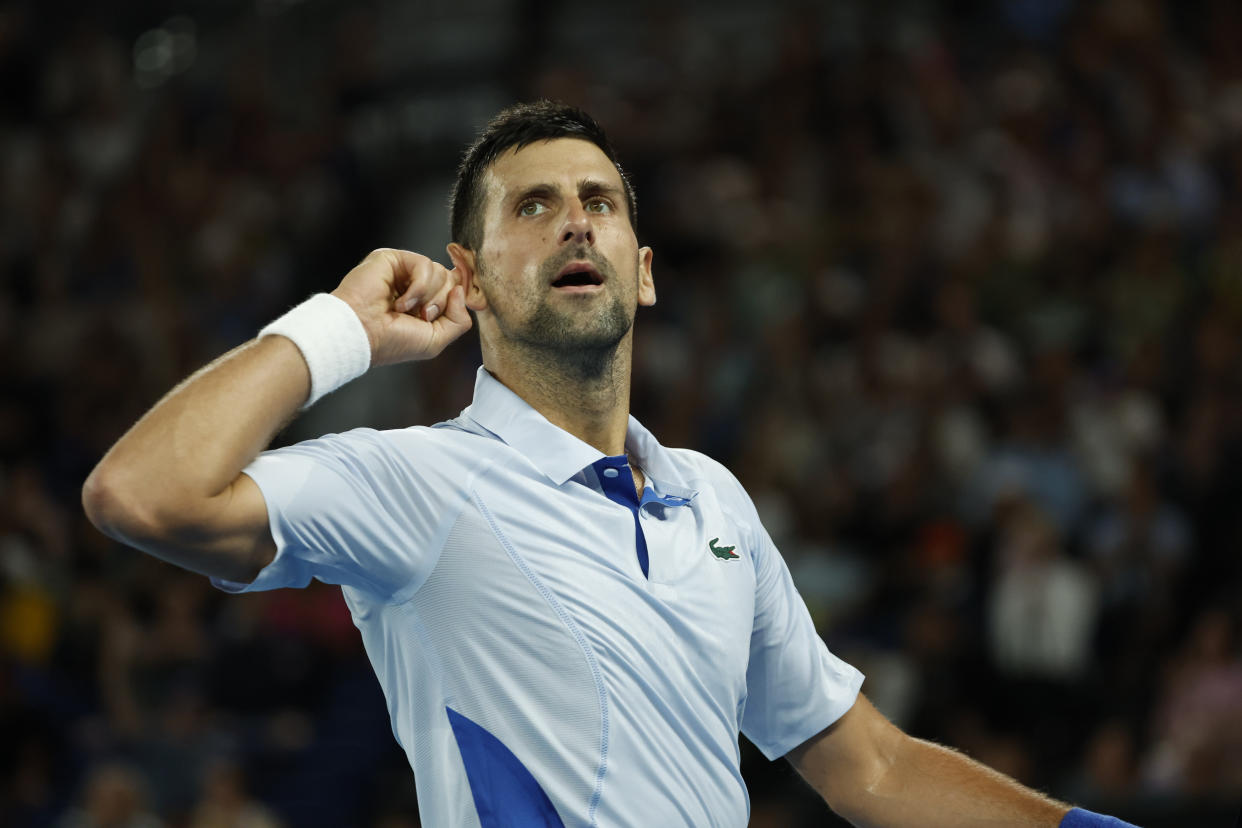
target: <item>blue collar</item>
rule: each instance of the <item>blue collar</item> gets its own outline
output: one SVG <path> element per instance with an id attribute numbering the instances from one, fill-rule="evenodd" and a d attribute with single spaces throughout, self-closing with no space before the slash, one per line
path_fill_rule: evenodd
<path id="1" fill-rule="evenodd" d="M 462 412 L 462 416 L 471 420 L 523 455 L 558 487 L 605 456 L 602 452 L 553 424 L 521 398 L 495 378 L 481 366 L 477 372 L 473 403 Z M 628 421 L 625 449 L 634 462 L 641 468 L 656 491 L 656 499 L 671 505 L 679 505 L 690 501 L 698 494 L 681 475 L 668 450 L 631 414 Z M 649 493 L 644 502 L 651 499 Z"/>

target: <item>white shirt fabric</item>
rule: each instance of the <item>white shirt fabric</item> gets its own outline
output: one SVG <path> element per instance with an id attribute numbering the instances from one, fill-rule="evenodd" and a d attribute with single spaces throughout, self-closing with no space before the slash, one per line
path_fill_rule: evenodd
<path id="1" fill-rule="evenodd" d="M 750 802 L 739 769 L 739 729 L 770 759 L 779 757 L 836 721 L 855 701 L 864 676 L 827 650 L 745 491 L 724 467 L 698 452 L 665 448 L 631 416 L 625 450 L 647 479 L 639 519 L 650 557 L 648 578 L 637 563 L 634 512 L 604 495 L 593 465 L 603 454 L 552 424 L 480 367 L 473 402 L 457 419 L 429 427 L 384 431 L 360 429 L 264 453 L 245 470 L 263 492 L 278 553 L 250 585 L 216 581 L 217 587 L 234 592 L 305 586 L 312 578 L 340 585 L 385 694 L 394 731 L 414 770 L 422 821 L 435 826 L 547 825 L 584 826 L 746 826 Z M 490 765 L 468 766 L 461 717 L 504 746 L 544 792 L 556 814 L 544 821 L 497 818 L 523 811 Z"/>

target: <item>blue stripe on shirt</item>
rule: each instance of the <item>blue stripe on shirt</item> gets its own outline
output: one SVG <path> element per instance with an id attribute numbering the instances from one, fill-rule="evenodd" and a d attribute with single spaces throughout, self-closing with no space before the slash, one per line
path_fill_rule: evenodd
<path id="1" fill-rule="evenodd" d="M 481 828 L 564 828 L 563 823 L 547 795 L 534 777 L 514 754 L 493 734 L 464 715 L 446 706 L 446 712 L 462 758 Z"/>

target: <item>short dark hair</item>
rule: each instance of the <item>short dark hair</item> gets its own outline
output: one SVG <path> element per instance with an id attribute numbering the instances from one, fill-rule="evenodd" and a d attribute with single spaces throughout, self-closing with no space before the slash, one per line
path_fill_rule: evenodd
<path id="1" fill-rule="evenodd" d="M 482 180 L 484 172 L 500 155 L 511 148 L 519 150 L 538 141 L 562 138 L 575 138 L 588 141 L 596 145 L 614 165 L 623 183 L 631 225 L 636 229 L 636 199 L 632 184 L 617 159 L 616 153 L 603 130 L 591 116 L 577 107 L 552 100 L 541 100 L 531 103 L 520 103 L 504 109 L 492 119 L 465 153 L 459 166 L 450 202 L 452 240 L 470 250 L 478 250 L 482 243 L 483 228 L 480 214 L 484 199 Z"/>

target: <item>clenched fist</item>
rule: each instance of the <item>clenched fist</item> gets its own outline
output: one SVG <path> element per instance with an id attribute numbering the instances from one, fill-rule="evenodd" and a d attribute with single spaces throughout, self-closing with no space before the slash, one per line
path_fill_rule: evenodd
<path id="1" fill-rule="evenodd" d="M 361 321 L 370 341 L 373 366 L 432 358 L 437 355 L 451 342 L 469 329 L 472 323 L 464 302 L 464 292 L 456 272 L 422 255 L 408 251 L 384 248 L 373 251 L 345 276 L 332 294 L 350 305 Z"/>

